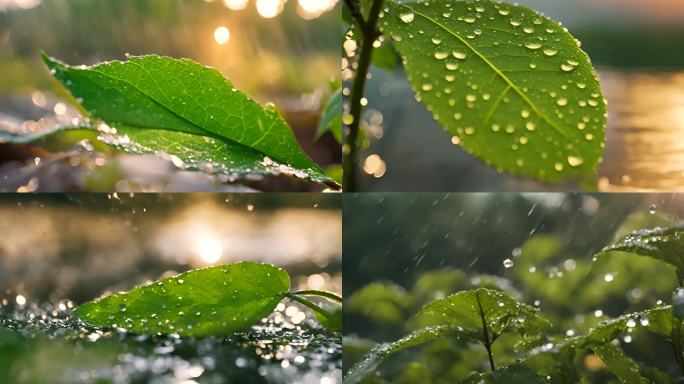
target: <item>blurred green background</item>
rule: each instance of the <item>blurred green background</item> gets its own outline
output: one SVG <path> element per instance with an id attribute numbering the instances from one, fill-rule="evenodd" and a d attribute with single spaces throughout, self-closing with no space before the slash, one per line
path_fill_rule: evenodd
<path id="1" fill-rule="evenodd" d="M 634 229 L 649 228 L 674 222 L 684 214 L 684 196 L 677 194 L 566 194 L 559 193 L 497 194 L 482 193 L 462 194 L 371 194 L 345 195 L 343 244 L 345 365 L 347 369 L 375 343 L 395 341 L 412 330 L 411 317 L 429 301 L 463 290 L 478 287 L 492 287 L 503 290 L 516 299 L 539 308 L 541 314 L 553 323 L 550 333 L 559 337 L 582 334 L 603 320 L 670 302 L 671 293 L 677 284 L 673 267 L 655 260 L 624 254 L 618 254 L 592 262 L 597 251 Z M 456 383 L 473 371 L 487 372 L 488 362 L 484 348 L 445 338 L 398 354 L 380 366 L 381 376 L 395 383 Z M 676 375 L 679 370 L 665 340 L 657 336 L 636 332 L 620 341 L 626 351 L 638 361 Z M 577 364 L 590 383 L 618 382 L 593 355 L 588 355 Z M 517 338 L 502 339 L 495 352 L 496 364 L 501 366 L 521 356 L 513 350 Z M 508 258 L 514 264 L 509 269 L 503 265 Z"/>
<path id="2" fill-rule="evenodd" d="M 679 191 L 684 189 L 684 162 L 681 156 L 684 151 L 679 139 L 684 132 L 684 5 L 677 0 L 520 0 L 519 4 L 533 8 L 562 23 L 582 44 L 597 69 L 608 104 L 608 119 L 606 152 L 597 176 L 596 191 Z M 582 190 L 580 185 L 573 183 L 548 185 L 499 173 L 451 143 L 451 137 L 442 130 L 422 104 L 416 101 L 398 62 L 394 70 L 372 68 L 372 77 L 367 86 L 368 106 L 364 120 L 369 143 L 360 160 L 366 172 L 361 175 L 360 189 L 364 191 L 555 191 Z"/>
<path id="3" fill-rule="evenodd" d="M 189 58 L 218 69 L 240 89 L 263 103 L 274 102 L 283 113 L 305 151 L 323 167 L 339 165 L 341 157 L 339 144 L 329 134 L 314 142 L 314 136 L 323 105 L 331 93 L 330 82 L 339 78 L 339 58 L 340 11 L 336 0 L 130 0 L 120 1 L 98 0 L 0 0 L 0 129 L 18 131 L 42 121 L 46 125 L 77 113 L 68 105 L 65 91 L 53 81 L 39 57 L 41 50 L 72 65 L 93 64 L 107 60 L 124 60 L 126 55 L 155 54 Z M 49 154 L 33 149 L 0 144 L 0 190 L 11 191 L 30 184 L 26 174 L 37 177 L 37 191 L 58 191 L 81 190 L 97 191 L 160 190 L 193 191 L 220 190 L 235 191 L 219 183 L 207 182 L 208 176 L 178 172 L 148 158 L 121 156 L 122 162 L 112 161 L 104 166 L 93 158 L 82 159 L 80 166 L 38 171 L 33 163 L 35 158 L 46 158 Z M 258 185 L 256 189 L 289 190 L 322 189 L 282 178 Z M 95 148 L 111 159 L 112 152 L 102 148 Z M 149 170 L 156 170 L 157 175 L 149 175 Z"/>

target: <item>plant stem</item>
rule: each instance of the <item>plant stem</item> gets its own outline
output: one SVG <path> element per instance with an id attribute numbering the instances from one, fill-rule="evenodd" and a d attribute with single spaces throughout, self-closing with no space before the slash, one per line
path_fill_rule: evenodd
<path id="1" fill-rule="evenodd" d="M 483 342 L 488 354 L 490 366 L 492 371 L 495 371 L 495 366 L 492 352 L 491 347 L 494 342 L 490 339 L 486 321 L 483 309 L 480 301 L 479 296 L 476 291 L 476 298 L 478 305 L 482 323 L 483 327 L 483 335 L 484 339 Z"/>
<path id="2" fill-rule="evenodd" d="M 295 291 L 291 293 L 284 293 L 284 297 L 285 296 L 306 306 L 313 310 L 315 312 L 327 318 L 328 320 L 333 321 L 334 317 L 330 312 L 325 310 L 309 300 L 304 298 L 297 295 Z"/>
<path id="3" fill-rule="evenodd" d="M 362 33 L 362 42 L 359 54 L 356 73 L 352 86 L 350 102 L 350 115 L 352 119 L 347 126 L 348 132 L 343 164 L 343 184 L 346 191 L 354 192 L 358 189 L 357 184 L 359 133 L 362 110 L 361 100 L 363 96 L 367 76 L 371 61 L 373 49 L 373 43 L 379 35 L 376 27 L 379 17 L 382 0 L 373 0 L 368 16 L 368 19 L 364 21 L 363 17 L 355 6 L 353 1 L 344 1 L 350 9 Z"/>
<path id="4" fill-rule="evenodd" d="M 334 293 L 325 291 L 315 290 L 304 290 L 300 291 L 292 292 L 292 294 L 303 295 L 314 295 L 323 297 L 336 302 L 342 303 L 343 300 L 342 297 Z"/>

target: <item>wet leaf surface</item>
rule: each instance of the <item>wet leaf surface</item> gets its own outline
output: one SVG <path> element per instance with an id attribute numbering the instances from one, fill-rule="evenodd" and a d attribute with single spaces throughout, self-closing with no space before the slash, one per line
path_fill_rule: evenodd
<path id="1" fill-rule="evenodd" d="M 534 334 L 542 330 L 550 324 L 538 314 L 538 310 L 528 305 L 518 302 L 501 291 L 484 288 L 480 288 L 475 290 L 463 291 L 444 298 L 436 300 L 425 306 L 416 316 L 416 323 L 423 325 L 450 325 L 457 326 L 479 335 L 483 335 L 485 326 L 491 340 L 506 332 L 518 332 L 522 334 Z"/>
<path id="2" fill-rule="evenodd" d="M 684 281 L 684 258 L 683 254 L 684 246 L 684 229 L 680 224 L 672 227 L 636 230 L 625 236 L 623 240 L 615 244 L 607 246 L 597 254 L 597 258 L 614 252 L 624 252 L 641 256 L 650 257 L 668 263 L 676 268 L 677 275 L 680 282 Z"/>
<path id="3" fill-rule="evenodd" d="M 227 335 L 247 329 L 269 315 L 291 287 L 289 277 L 285 271 L 272 265 L 247 262 L 240 262 L 234 264 L 224 265 L 191 271 L 136 288 L 126 293 L 118 293 L 79 306 L 74 312 L 81 320 L 90 325 L 111 328 L 121 328 L 128 332 L 140 334 L 176 334 L 192 336 Z"/>
<path id="4" fill-rule="evenodd" d="M 456 326 L 443 325 L 423 328 L 412 333 L 393 343 L 380 344 L 376 346 L 359 362 L 352 367 L 347 373 L 344 378 L 344 383 L 353 384 L 359 383 L 365 377 L 376 371 L 379 364 L 388 357 L 395 353 L 408 348 L 423 344 L 427 342 L 441 338 L 446 337 L 468 340 L 477 340 L 476 336 Z"/>
<path id="5" fill-rule="evenodd" d="M 382 32 L 393 40 L 404 61 L 407 74 L 418 99 L 424 103 L 444 129 L 453 136 L 452 141 L 499 170 L 550 182 L 565 179 L 581 179 L 589 183 L 593 179 L 603 153 L 606 117 L 606 108 L 596 74 L 587 55 L 580 49 L 577 41 L 556 22 L 532 10 L 516 5 L 485 0 L 436 1 L 398 3 L 387 1 L 380 24 Z"/>
<path id="6" fill-rule="evenodd" d="M 45 61 L 53 75 L 63 84 L 90 115 L 107 123 L 97 125 L 109 143 L 132 153 L 166 153 L 179 159 L 178 165 L 188 164 L 191 168 L 216 170 L 230 174 L 257 173 L 284 173 L 316 182 L 331 183 L 330 179 L 300 148 L 290 128 L 277 110 L 272 106 L 263 107 L 243 93 L 237 90 L 217 71 L 187 59 L 176 59 L 151 55 L 130 58 L 126 62 L 114 61 L 91 66 L 69 66 L 44 55 Z"/>

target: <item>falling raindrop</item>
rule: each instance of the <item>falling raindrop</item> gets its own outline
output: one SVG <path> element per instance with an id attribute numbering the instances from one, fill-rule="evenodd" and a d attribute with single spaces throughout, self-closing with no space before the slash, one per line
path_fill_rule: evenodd
<path id="1" fill-rule="evenodd" d="M 514 264 L 513 260 L 509 259 L 505 259 L 503 262 L 503 266 L 508 269 L 514 266 Z"/>
<path id="2" fill-rule="evenodd" d="M 649 208 L 649 213 L 651 214 L 655 214 L 657 212 L 658 208 L 659 207 L 655 204 L 651 204 Z"/>

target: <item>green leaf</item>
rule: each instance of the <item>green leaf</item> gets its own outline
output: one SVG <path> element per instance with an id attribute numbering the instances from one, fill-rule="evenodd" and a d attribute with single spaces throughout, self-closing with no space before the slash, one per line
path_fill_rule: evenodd
<path id="1" fill-rule="evenodd" d="M 127 139 L 140 139 L 142 146 L 152 151 L 166 151 L 171 139 L 174 144 L 171 149 L 185 155 L 176 157 L 195 158 L 203 140 L 209 141 L 207 148 L 195 162 L 204 164 L 196 168 L 229 169 L 239 173 L 252 167 L 256 158 L 269 165 L 276 163 L 288 173 L 317 182 L 331 183 L 331 179 L 302 151 L 287 124 L 274 106 L 263 107 L 243 93 L 237 90 L 216 70 L 201 65 L 188 59 L 176 59 L 154 55 L 133 57 L 124 62 L 112 61 L 89 67 L 84 66 L 74 67 L 44 55 L 44 60 L 51 72 L 92 116 L 103 121 L 122 137 L 120 148 L 136 148 L 128 145 Z M 186 135 L 158 134 L 159 131 L 181 132 Z M 152 139 L 160 135 L 158 142 Z M 149 133 L 141 134 L 146 129 Z"/>
<path id="2" fill-rule="evenodd" d="M 373 49 L 372 57 L 371 60 L 373 65 L 380 68 L 389 69 L 394 69 L 397 65 L 397 56 L 393 47 L 391 43 L 385 42 L 378 47 Z"/>
<path id="3" fill-rule="evenodd" d="M 624 352 L 618 347 L 612 344 L 603 344 L 603 345 L 592 347 L 593 352 L 605 363 L 607 368 L 624 383 L 649 383 L 639 372 L 639 368 L 638 364 L 624 354 Z"/>
<path id="4" fill-rule="evenodd" d="M 317 140 L 324 134 L 329 131 L 331 132 L 337 141 L 341 143 L 342 139 L 342 111 L 343 101 L 342 88 L 340 87 L 335 90 L 331 95 L 325 105 L 322 116 L 315 135 L 315 140 Z"/>
<path id="5" fill-rule="evenodd" d="M 347 373 L 344 379 L 344 384 L 355 384 L 360 382 L 363 378 L 376 371 L 376 369 L 381 362 L 393 354 L 402 350 L 445 337 L 452 337 L 460 339 L 469 340 L 476 338 L 476 336 L 458 327 L 447 325 L 422 328 L 412 333 L 393 343 L 380 344 L 375 347 L 359 362 L 352 367 Z"/>
<path id="6" fill-rule="evenodd" d="M 331 331 L 340 331 L 342 328 L 343 313 L 341 307 L 337 307 L 330 311 L 328 316 L 323 315 L 315 310 L 314 315 L 318 321 L 320 323 L 327 329 Z"/>
<path id="7" fill-rule="evenodd" d="M 533 335 L 541 331 L 549 325 L 547 321 L 539 316 L 537 309 L 517 301 L 500 291 L 484 288 L 480 288 L 476 290 L 463 291 L 444 298 L 436 300 L 425 306 L 416 316 L 416 322 L 421 325 L 448 325 L 459 326 L 478 335 L 483 335 L 486 327 L 490 341 L 507 332 L 518 332 L 524 335 Z"/>
<path id="8" fill-rule="evenodd" d="M 672 310 L 670 306 L 664 306 L 648 310 L 624 315 L 617 318 L 604 322 L 588 331 L 585 335 L 578 336 L 570 339 L 558 346 L 559 348 L 582 349 L 589 349 L 609 343 L 627 333 L 638 329 L 643 328 L 650 332 L 660 335 L 668 339 L 672 336 L 673 322 Z"/>
<path id="9" fill-rule="evenodd" d="M 543 384 L 554 383 L 556 382 L 544 376 L 539 375 L 525 366 L 514 364 L 513 365 L 500 368 L 494 371 L 484 373 L 474 374 L 462 382 L 464 384 L 494 384 L 498 383 L 515 384 Z"/>
<path id="10" fill-rule="evenodd" d="M 79 306 L 74 312 L 84 323 L 100 327 L 120 327 L 135 333 L 148 334 L 160 332 L 165 334 L 176 333 L 187 336 L 227 335 L 248 328 L 270 314 L 290 288 L 289 275 L 282 269 L 272 265 L 247 262 L 234 263 L 190 271 L 179 275 L 135 288 L 128 292 L 114 294 Z"/>
<path id="11" fill-rule="evenodd" d="M 640 371 L 635 372 L 637 363 L 626 357 L 618 347 L 612 344 L 617 339 L 628 333 L 643 329 L 662 336 L 667 340 L 671 341 L 674 322 L 671 307 L 664 306 L 635 313 L 624 315 L 618 318 L 606 321 L 591 329 L 586 334 L 565 339 L 557 343 L 546 343 L 534 349 L 521 359 L 510 365 L 524 367 L 547 376 L 552 383 L 578 382 L 578 378 L 572 377 L 576 372 L 575 354 L 591 350 L 601 358 L 609 369 L 624 382 L 633 383 L 647 382 L 641 375 Z M 662 373 L 654 368 L 649 371 L 649 376 L 657 376 Z M 681 329 L 681 324 L 677 326 Z"/>
<path id="12" fill-rule="evenodd" d="M 352 294 L 345 302 L 344 308 L 347 313 L 358 312 L 368 317 L 372 320 L 380 323 L 397 324 L 402 324 L 405 318 L 404 312 L 411 304 L 411 298 L 405 290 L 400 286 L 394 284 L 372 283 L 365 286 Z"/>
<path id="13" fill-rule="evenodd" d="M 667 263 L 675 267 L 680 287 L 684 281 L 684 228 L 681 224 L 676 226 L 664 228 L 644 229 L 635 231 L 626 236 L 623 240 L 617 243 L 606 247 L 595 256 L 600 257 L 615 252 L 624 252 L 641 256 L 650 257 Z"/>
<path id="14" fill-rule="evenodd" d="M 405 69 L 416 94 L 450 135 L 456 136 L 464 149 L 502 171 L 546 181 L 581 178 L 586 181 L 594 177 L 603 152 L 606 110 L 598 79 L 587 55 L 580 50 L 578 42 L 555 21 L 525 7 L 488 0 L 439 0 L 400 3 L 388 0 L 380 24 L 381 32 L 395 40 L 395 46 L 405 62 Z"/>

